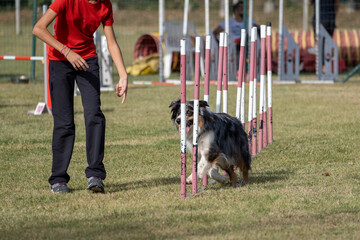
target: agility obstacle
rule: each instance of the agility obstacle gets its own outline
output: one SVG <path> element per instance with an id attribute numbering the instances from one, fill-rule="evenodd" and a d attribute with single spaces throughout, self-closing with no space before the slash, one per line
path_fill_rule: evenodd
<path id="1" fill-rule="evenodd" d="M 0 60 L 22 60 L 39 61 L 43 61 L 44 59 L 44 57 L 38 56 L 0 56 Z"/>
<path id="2" fill-rule="evenodd" d="M 223 33 L 220 33 L 219 46 L 219 54 L 218 67 L 217 82 L 217 86 L 216 105 L 216 113 L 219 113 L 221 110 L 221 102 L 222 84 L 222 78 L 223 64 L 224 58 L 223 60 L 224 44 L 224 37 L 225 33 L 221 32 Z"/>
<path id="3" fill-rule="evenodd" d="M 195 74 L 194 95 L 194 104 L 193 117 L 194 115 L 193 124 L 193 148 L 192 152 L 193 156 L 192 177 L 192 192 L 194 195 L 197 191 L 197 166 L 198 146 L 198 128 L 199 106 L 199 98 L 200 76 L 200 49 L 201 39 L 200 37 L 196 37 L 195 52 Z"/>
<path id="4" fill-rule="evenodd" d="M 180 126 L 181 142 L 181 198 L 186 198 L 186 45 L 185 47 L 186 41 L 187 40 L 183 39 L 180 42 L 181 51 L 180 54 L 180 69 L 181 91 L 181 122 Z"/>
<path id="5" fill-rule="evenodd" d="M 260 69 L 259 111 L 257 112 L 257 61 L 256 55 L 257 30 L 256 26 L 251 29 L 250 42 L 250 62 L 249 77 L 248 124 L 247 122 L 249 150 L 252 156 L 255 156 L 273 141 L 272 90 L 271 47 L 271 25 L 269 22 L 266 26 L 261 24 L 260 35 L 261 39 Z M 181 198 L 185 198 L 190 197 L 203 190 L 208 183 L 207 175 L 203 176 L 203 187 L 198 190 L 197 185 L 198 142 L 197 141 L 198 134 L 200 73 L 200 61 L 201 51 L 200 46 L 201 38 L 196 36 L 195 59 L 195 74 L 193 83 L 186 82 L 186 39 L 181 39 L 180 44 L 181 49 L 180 62 L 181 118 L 180 130 L 181 140 Z M 194 84 L 194 109 L 193 132 L 192 157 L 192 189 L 191 194 L 186 195 L 186 85 L 189 84 Z M 216 112 L 221 112 L 221 99 L 223 102 L 223 112 L 227 112 L 228 95 L 227 68 L 227 61 L 228 41 L 226 33 L 220 33 L 218 71 L 216 98 Z M 239 59 L 239 70 L 237 74 L 236 116 L 241 122 L 245 129 L 245 89 L 246 73 L 245 66 L 246 58 L 245 54 L 246 38 L 246 32 L 244 28 L 241 33 L 241 39 Z M 210 83 L 209 79 L 211 48 L 211 38 L 207 35 L 205 49 L 204 98 L 207 102 L 209 99 L 209 89 Z M 259 127 L 259 135 L 257 138 L 257 130 Z M 259 113 L 259 123 L 256 121 Z M 214 183 L 213 179 L 209 184 Z"/>
<path id="6" fill-rule="evenodd" d="M 261 45 L 260 66 L 261 70 L 260 71 L 260 92 L 259 113 L 259 133 L 258 152 L 262 151 L 263 145 L 263 141 L 264 143 L 263 137 L 264 131 L 263 133 L 264 123 L 264 111 L 265 113 L 264 104 L 264 93 L 265 77 L 266 79 L 265 72 L 265 55 L 266 37 L 266 27 L 265 25 L 261 25 L 260 29 Z"/>
<path id="7" fill-rule="evenodd" d="M 249 93 L 248 122 L 248 141 L 249 151 L 251 151 L 252 155 L 254 155 L 251 148 L 252 144 L 253 132 L 252 133 L 253 121 L 253 112 L 254 90 L 254 86 L 256 83 L 256 81 L 254 85 L 254 79 L 255 61 L 256 50 L 255 46 L 256 38 L 257 34 L 254 34 L 254 29 L 256 33 L 256 28 L 252 28 L 251 34 L 250 57 L 250 61 L 249 82 Z"/>
<path id="8" fill-rule="evenodd" d="M 239 60 L 238 81 L 237 90 L 236 111 L 236 116 L 242 123 L 243 127 L 245 127 L 245 52 L 246 34 L 246 30 L 242 28 L 241 35 L 240 51 Z"/>
<path id="9" fill-rule="evenodd" d="M 267 81 L 268 105 L 268 110 L 267 108 L 268 115 L 268 119 L 267 121 L 269 125 L 268 126 L 268 142 L 270 145 L 273 141 L 273 126 L 272 105 L 272 73 L 271 56 L 272 36 L 272 34 L 271 23 L 267 23 L 267 49 L 266 47 L 267 54 Z"/>
<path id="10" fill-rule="evenodd" d="M 45 43 L 44 45 L 44 56 L 0 56 L 0 60 L 13 60 L 18 61 L 16 60 L 25 61 L 42 61 L 44 65 L 44 98 L 45 102 L 39 102 L 36 107 L 35 110 L 29 110 L 28 113 L 30 114 L 39 115 L 43 113 L 47 112 L 51 113 L 52 106 L 51 105 L 51 101 L 49 88 L 48 81 L 48 70 L 47 47 Z"/>

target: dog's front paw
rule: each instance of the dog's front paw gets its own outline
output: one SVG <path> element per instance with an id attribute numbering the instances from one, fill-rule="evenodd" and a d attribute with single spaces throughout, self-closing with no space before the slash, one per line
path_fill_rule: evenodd
<path id="1" fill-rule="evenodd" d="M 225 181 L 227 181 L 225 176 L 219 174 L 218 169 L 215 167 L 214 167 L 210 169 L 208 173 L 209 173 L 210 178 L 214 179 L 214 180 L 223 184 L 227 182 Z"/>
<path id="2" fill-rule="evenodd" d="M 236 182 L 238 183 L 231 185 L 235 188 L 239 187 L 243 185 L 242 182 Z"/>
<path id="3" fill-rule="evenodd" d="M 225 184 L 227 181 L 226 177 L 223 176 L 218 174 L 219 175 L 212 175 L 212 177 L 210 177 L 220 183 Z"/>
<path id="4" fill-rule="evenodd" d="M 192 184 L 192 175 L 190 175 L 190 176 L 186 178 L 186 184 Z"/>
<path id="5" fill-rule="evenodd" d="M 227 181 L 226 177 L 222 176 L 218 178 L 217 181 L 219 181 L 219 182 L 224 184 L 224 183 L 228 182 Z"/>
<path id="6" fill-rule="evenodd" d="M 244 186 L 247 184 L 244 180 L 240 180 L 242 181 L 238 181 L 235 185 L 234 183 L 233 186 L 234 188 Z"/>

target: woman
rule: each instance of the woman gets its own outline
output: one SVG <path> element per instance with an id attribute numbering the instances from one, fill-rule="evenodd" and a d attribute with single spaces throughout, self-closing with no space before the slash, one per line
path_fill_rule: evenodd
<path id="1" fill-rule="evenodd" d="M 116 40 L 113 28 L 113 14 L 110 0 L 56 0 L 50 5 L 48 10 L 34 26 L 33 34 L 50 46 L 48 54 L 49 62 L 49 82 L 52 105 L 52 112 L 54 123 L 52 146 L 53 157 L 52 168 L 52 173 L 49 179 L 52 192 L 63 193 L 71 192 L 67 184 L 71 178 L 67 172 L 73 150 L 75 134 L 73 103 L 73 94 L 75 80 L 81 93 L 86 129 L 86 147 L 88 166 L 85 171 L 88 182 L 87 189 L 96 192 L 104 192 L 104 186 L 102 181 L 107 176 L 103 162 L 105 133 L 105 118 L 100 108 L 100 84 L 98 60 L 93 38 L 93 34 L 102 23 L 107 42 L 109 51 L 119 74 L 119 81 L 116 86 L 116 96 L 122 97 L 122 103 L 126 101 L 128 80 L 120 48 Z M 54 36 L 46 29 L 54 19 L 56 20 L 54 28 L 55 32 Z"/>

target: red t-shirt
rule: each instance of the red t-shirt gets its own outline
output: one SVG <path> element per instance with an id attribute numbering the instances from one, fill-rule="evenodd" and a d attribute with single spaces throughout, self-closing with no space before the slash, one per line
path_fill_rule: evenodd
<path id="1" fill-rule="evenodd" d="M 55 0 L 49 7 L 57 13 L 54 28 L 55 32 L 54 36 L 57 40 L 66 45 L 83 58 L 86 59 L 97 56 L 94 42 L 93 35 L 101 23 L 105 26 L 110 26 L 114 23 L 113 19 L 112 6 L 110 0 L 106 0 L 102 1 L 98 0 L 96 4 L 89 3 L 88 0 Z M 66 59 L 61 53 L 53 48 L 51 46 L 47 56 L 51 60 L 56 60 L 65 61 Z"/>

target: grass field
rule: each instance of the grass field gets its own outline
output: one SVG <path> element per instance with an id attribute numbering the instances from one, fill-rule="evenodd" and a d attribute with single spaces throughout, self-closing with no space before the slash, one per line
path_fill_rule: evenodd
<path id="1" fill-rule="evenodd" d="M 169 103 L 179 97 L 179 86 L 130 86 L 126 103 L 122 105 L 113 92 L 102 92 L 102 108 L 107 120 L 105 164 L 108 174 L 105 184 L 106 194 L 91 194 L 87 191 L 84 170 L 86 166 L 84 121 L 80 97 L 75 97 L 76 140 L 71 164 L 69 169 L 71 194 L 64 195 L 52 194 L 47 181 L 51 167 L 52 116 L 47 114 L 39 116 L 27 115 L 27 110 L 34 109 L 37 103 L 43 100 L 43 88 L 41 84 L 20 85 L 0 84 L 0 200 L 0 239 L 360 239 L 360 153 L 359 103 L 360 81 L 359 77 L 350 79 L 346 84 L 322 85 L 286 85 L 273 87 L 274 124 L 274 142 L 253 159 L 249 185 L 234 189 L 228 184 L 223 185 L 215 183 L 196 196 L 185 200 L 180 200 L 180 139 L 170 120 Z M 229 90 L 229 111 L 232 116 L 235 112 L 235 87 L 231 86 Z M 210 105 L 214 109 L 216 88 L 212 85 Z M 193 89 L 188 87 L 188 97 L 193 97 Z M 188 174 L 192 170 L 188 157 Z"/>

